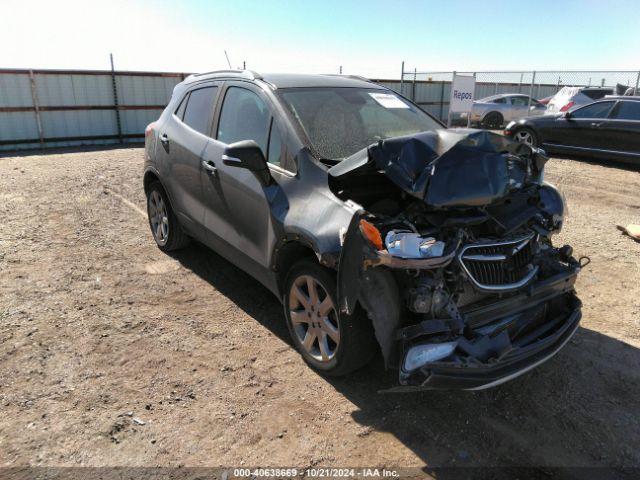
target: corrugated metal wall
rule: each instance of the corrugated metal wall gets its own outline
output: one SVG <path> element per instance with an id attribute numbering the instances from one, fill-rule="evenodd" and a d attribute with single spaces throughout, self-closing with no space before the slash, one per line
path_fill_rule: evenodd
<path id="1" fill-rule="evenodd" d="M 54 147 L 139 142 L 143 140 L 145 126 L 157 118 L 170 99 L 173 87 L 188 75 L 184 73 L 146 72 L 0 69 L 0 151 Z M 475 98 L 481 98 L 498 93 L 532 93 L 535 99 L 555 94 L 565 84 L 577 85 L 579 81 L 591 83 L 591 79 L 603 77 L 600 83 L 605 85 L 605 76 L 600 72 L 573 72 L 540 72 L 536 81 L 535 72 L 479 72 L 477 76 Z M 438 118 L 447 120 L 452 72 L 417 73 L 403 72 L 404 80 L 373 80 L 404 95 Z M 606 72 L 607 83 L 638 84 L 640 76 L 639 72 Z"/>
<path id="2" fill-rule="evenodd" d="M 173 88 L 188 74 L 180 73 L 146 72 L 76 71 L 33 70 L 0 70 L 0 150 L 9 150 L 135 142 L 142 141 L 146 125 L 157 118 L 170 99 Z"/>

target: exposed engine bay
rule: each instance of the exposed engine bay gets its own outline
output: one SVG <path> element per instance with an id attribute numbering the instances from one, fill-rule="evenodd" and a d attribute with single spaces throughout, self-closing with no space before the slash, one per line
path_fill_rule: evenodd
<path id="1" fill-rule="evenodd" d="M 580 317 L 580 303 L 572 288 L 581 266 L 569 246 L 555 247 L 550 239 L 561 230 L 566 211 L 564 198 L 556 188 L 543 182 L 544 163 L 548 160 L 543 152 L 490 132 L 462 129 L 435 131 L 383 140 L 348 158 L 329 170 L 330 189 L 342 200 L 356 202 L 362 209 L 355 215 L 344 237 L 338 274 L 338 296 L 342 312 L 349 315 L 362 306 L 369 316 L 388 367 L 400 367 L 400 385 L 428 388 L 447 388 L 454 385 L 466 388 L 486 388 L 528 370 L 556 353 L 576 330 Z"/>

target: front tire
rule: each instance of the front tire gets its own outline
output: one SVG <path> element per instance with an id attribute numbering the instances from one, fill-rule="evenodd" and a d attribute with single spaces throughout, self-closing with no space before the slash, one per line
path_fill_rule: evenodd
<path id="1" fill-rule="evenodd" d="M 185 234 L 180 225 L 175 214 L 172 209 L 165 191 L 160 182 L 153 182 L 147 190 L 147 211 L 149 223 L 154 239 L 157 245 L 160 250 L 167 252 L 184 248 L 189 242 L 189 237 Z"/>
<path id="2" fill-rule="evenodd" d="M 283 302 L 288 329 L 296 347 L 306 362 L 319 373 L 329 376 L 339 376 L 348 374 L 366 365 L 375 353 L 375 337 L 370 323 L 363 311 L 357 311 L 352 315 L 340 314 L 337 301 L 335 275 L 329 270 L 309 260 L 303 260 L 292 268 L 286 278 Z"/>

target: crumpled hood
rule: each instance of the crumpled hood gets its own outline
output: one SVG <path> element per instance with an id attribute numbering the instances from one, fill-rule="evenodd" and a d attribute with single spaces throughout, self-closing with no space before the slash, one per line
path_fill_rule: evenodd
<path id="1" fill-rule="evenodd" d="M 547 159 L 541 151 L 513 141 L 501 135 L 486 131 L 470 129 L 442 129 L 382 140 L 344 160 L 329 170 L 330 176 L 344 182 L 350 176 L 374 169 L 384 174 L 396 185 L 407 193 L 436 208 L 485 206 L 491 204 L 533 181 L 539 181 L 543 166 Z"/>

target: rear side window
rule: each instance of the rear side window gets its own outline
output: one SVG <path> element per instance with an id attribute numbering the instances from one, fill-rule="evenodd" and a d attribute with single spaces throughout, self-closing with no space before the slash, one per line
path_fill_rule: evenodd
<path id="1" fill-rule="evenodd" d="M 612 90 L 603 89 L 599 89 L 597 90 L 583 90 L 582 93 L 594 100 L 598 100 L 604 98 L 605 95 L 610 95 L 613 93 Z"/>
<path id="2" fill-rule="evenodd" d="M 230 87 L 225 96 L 220 117 L 217 139 L 222 142 L 228 144 L 243 140 L 254 140 L 261 148 L 266 158 L 269 132 L 270 113 L 264 101 L 255 93 L 247 89 L 239 87 Z"/>
<path id="3" fill-rule="evenodd" d="M 209 124 L 218 87 L 204 87 L 190 92 L 183 119 L 184 123 L 199 132 L 205 135 L 209 135 Z"/>
<path id="4" fill-rule="evenodd" d="M 610 101 L 602 102 L 596 103 L 580 108 L 576 110 L 572 113 L 572 118 L 580 119 L 581 118 L 592 119 L 606 118 L 614 102 Z"/>
<path id="5" fill-rule="evenodd" d="M 633 120 L 640 121 L 640 101 L 624 101 L 620 102 L 616 112 L 613 117 L 617 119 L 626 120 Z"/>

